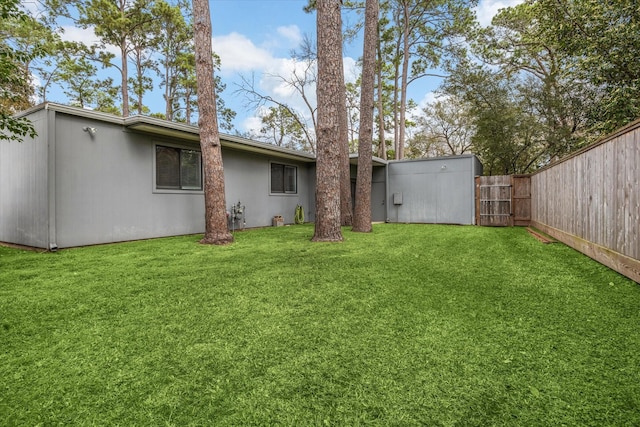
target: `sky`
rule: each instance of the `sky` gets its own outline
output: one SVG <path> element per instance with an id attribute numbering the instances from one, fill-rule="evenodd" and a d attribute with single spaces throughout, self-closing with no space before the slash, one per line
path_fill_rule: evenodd
<path id="1" fill-rule="evenodd" d="M 296 65 L 291 58 L 291 51 L 299 47 L 305 34 L 315 41 L 315 14 L 308 14 L 302 11 L 308 0 L 209 0 L 212 23 L 212 49 L 221 57 L 221 68 L 218 74 L 227 88 L 221 95 L 228 107 L 236 111 L 237 115 L 234 121 L 235 131 L 242 133 L 255 132 L 260 126 L 259 111 L 248 110 L 245 97 L 237 91 L 242 76 L 253 81 L 261 93 L 284 101 L 301 111 L 307 110 L 301 100 L 274 75 L 288 76 Z M 440 79 L 426 77 L 410 85 L 409 96 L 421 106 L 434 99 L 434 91 L 440 83 Z M 480 0 L 476 13 L 481 24 L 488 25 L 499 9 L 517 4 L 523 0 Z M 362 40 L 358 39 L 344 48 L 345 80 L 354 81 L 357 75 L 356 62 L 361 55 Z M 152 112 L 163 112 L 164 106 L 160 89 L 156 89 L 154 94 L 146 96 L 145 103 L 150 106 Z M 63 34 L 64 39 L 88 41 L 95 37 L 84 30 L 68 27 Z M 355 20 L 355 15 L 343 14 L 343 21 L 347 24 Z M 58 100 L 59 94 L 52 93 L 51 100 Z M 315 93 L 312 89 L 312 96 L 315 101 Z"/>

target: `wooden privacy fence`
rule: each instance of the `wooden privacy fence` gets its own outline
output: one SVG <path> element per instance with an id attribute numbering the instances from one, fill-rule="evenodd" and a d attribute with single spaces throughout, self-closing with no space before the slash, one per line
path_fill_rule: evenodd
<path id="1" fill-rule="evenodd" d="M 531 175 L 532 205 L 532 225 L 577 250 L 640 283 L 640 119 L 617 132 Z"/>
<path id="2" fill-rule="evenodd" d="M 529 175 L 503 175 L 501 176 L 482 176 L 476 177 L 476 224 L 483 226 L 528 226 L 531 219 L 531 188 Z"/>
<path id="3" fill-rule="evenodd" d="M 577 152 L 530 175 L 476 177 L 476 224 L 484 226 L 532 226 L 639 283 L 640 279 L 640 119 L 618 131 Z"/>

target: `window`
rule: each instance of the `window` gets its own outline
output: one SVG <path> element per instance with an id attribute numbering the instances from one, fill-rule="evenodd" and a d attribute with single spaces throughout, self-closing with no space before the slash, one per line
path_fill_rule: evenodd
<path id="1" fill-rule="evenodd" d="M 297 194 L 297 167 L 282 164 L 272 163 L 271 166 L 271 193 Z"/>
<path id="2" fill-rule="evenodd" d="M 202 164 L 200 151 L 196 150 L 185 149 L 156 145 L 156 189 L 163 189 L 190 190 L 202 190 Z"/>

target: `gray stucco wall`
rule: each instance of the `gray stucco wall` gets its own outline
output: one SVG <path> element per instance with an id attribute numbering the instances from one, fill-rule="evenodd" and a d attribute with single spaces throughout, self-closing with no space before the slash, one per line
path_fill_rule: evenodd
<path id="1" fill-rule="evenodd" d="M 306 221 L 310 220 L 310 200 L 313 196 L 313 184 L 309 176 L 310 164 L 300 162 L 244 152 L 237 150 L 223 148 L 223 159 L 225 179 L 225 196 L 228 207 L 239 202 L 246 207 L 245 218 L 248 227 L 268 226 L 272 224 L 273 217 L 279 215 L 283 217 L 285 224 L 290 224 L 294 222 L 295 209 L 298 204 L 302 205 L 305 211 Z M 297 194 L 270 194 L 270 170 L 272 162 L 297 167 Z"/>
<path id="2" fill-rule="evenodd" d="M 57 247 L 66 247 L 204 232 L 204 196 L 202 191 L 176 191 L 156 190 L 154 183 L 155 144 L 192 148 L 199 148 L 197 143 L 132 132 L 121 126 L 62 114 L 57 115 L 56 148 L 56 225 Z M 307 209 L 309 205 L 310 183 L 308 177 L 308 167 L 305 163 L 278 159 L 231 149 L 222 148 L 225 177 L 225 195 L 228 208 L 239 201 L 245 206 L 246 227 L 271 226 L 273 216 L 282 215 L 287 223 L 293 223 L 296 204 L 302 204 Z M 298 170 L 297 180 L 298 190 L 296 195 L 270 195 L 270 165 L 272 161 L 297 166 Z M 96 127 L 97 131 L 94 138 L 82 130 L 86 125 Z"/>
<path id="3" fill-rule="evenodd" d="M 204 205 L 202 192 L 156 192 L 154 188 L 154 142 L 175 143 L 180 141 L 161 140 L 127 131 L 123 126 L 58 113 L 56 124 L 56 204 L 56 242 L 59 247 L 67 247 L 202 232 L 204 222 Z M 94 137 L 83 131 L 84 126 L 92 126 L 98 129 Z M 196 147 L 195 143 L 182 145 Z"/>
<path id="4" fill-rule="evenodd" d="M 48 171 L 48 124 L 46 119 L 49 112 L 44 109 L 33 114 L 30 118 L 38 135 L 35 139 L 27 138 L 22 142 L 12 142 L 0 141 L 0 241 L 37 247 L 48 248 L 48 199 L 47 195 Z"/>
<path id="5" fill-rule="evenodd" d="M 474 224 L 475 219 L 474 186 L 474 177 L 482 173 L 480 164 L 475 156 L 470 155 L 403 161 L 393 161 L 388 164 L 388 176 L 389 182 L 387 198 L 387 216 L 389 222 L 416 223 Z M 402 204 L 394 204 L 394 193 L 401 194 Z"/>

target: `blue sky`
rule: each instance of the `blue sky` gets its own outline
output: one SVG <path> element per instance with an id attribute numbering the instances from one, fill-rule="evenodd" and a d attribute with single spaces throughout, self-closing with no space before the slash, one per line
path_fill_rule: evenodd
<path id="1" fill-rule="evenodd" d="M 298 48 L 305 33 L 315 40 L 315 14 L 307 14 L 302 10 L 308 0 L 210 0 L 213 37 L 212 42 L 214 51 L 221 57 L 222 67 L 219 74 L 227 88 L 221 95 L 229 107 L 238 112 L 234 124 L 238 132 L 249 132 L 259 128 L 259 112 L 246 110 L 243 97 L 235 92 L 240 75 L 254 80 L 261 93 L 282 99 L 302 111 L 306 110 L 301 100 L 272 75 L 287 76 L 294 68 L 301 66 L 290 59 L 291 50 Z M 425 78 L 411 86 L 409 96 L 421 105 L 433 99 L 433 92 L 441 82 L 436 78 Z M 492 16 L 501 8 L 517 4 L 523 0 L 482 0 L 476 10 L 477 16 L 482 24 L 489 25 Z M 357 41 L 345 47 L 345 79 L 354 80 L 357 73 L 355 63 L 361 52 L 361 42 Z M 64 38 L 72 40 L 82 40 L 86 42 L 95 38 L 90 31 L 66 27 Z M 156 89 L 154 94 L 147 96 L 146 101 L 152 112 L 163 112 L 164 107 L 160 89 Z M 52 93 L 51 100 L 67 102 L 63 99 L 58 99 L 61 95 Z M 345 14 L 342 19 L 347 22 L 356 18 Z"/>

